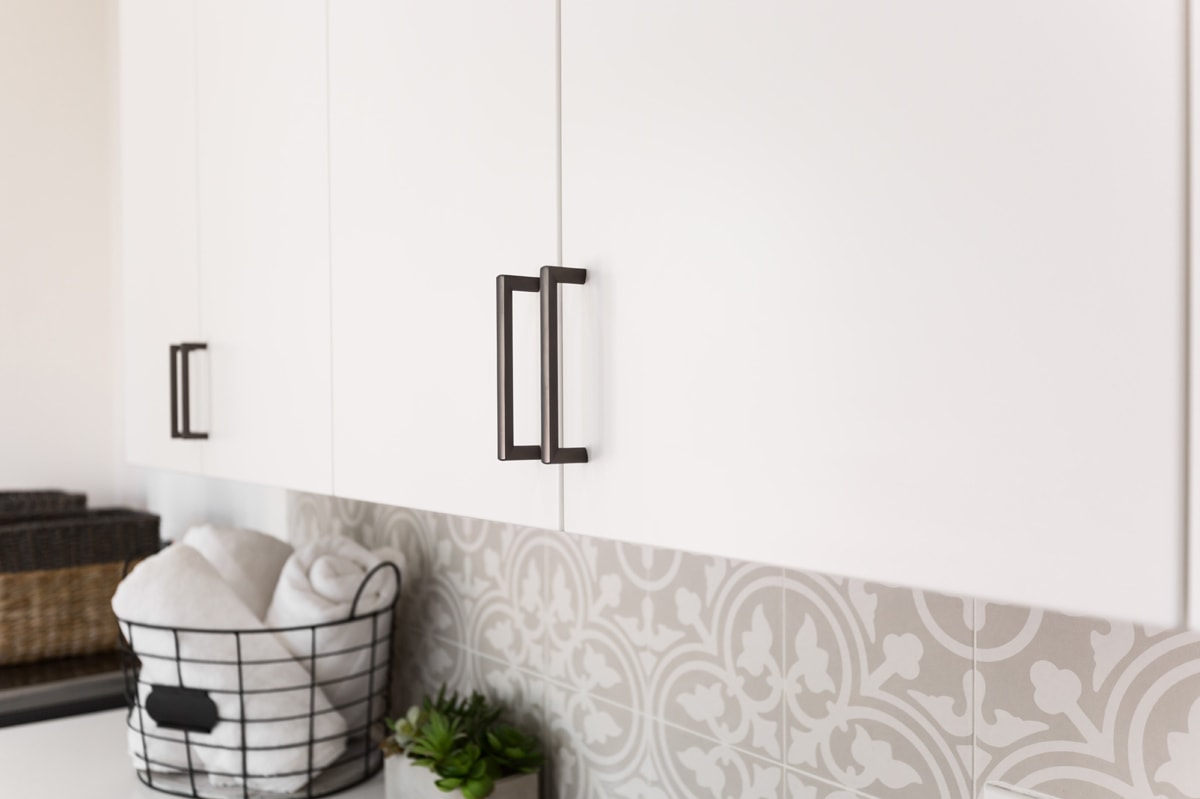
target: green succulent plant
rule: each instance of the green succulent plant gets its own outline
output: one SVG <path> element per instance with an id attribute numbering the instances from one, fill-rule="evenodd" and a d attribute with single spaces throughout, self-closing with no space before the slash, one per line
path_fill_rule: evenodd
<path id="1" fill-rule="evenodd" d="M 436 767 L 436 772 L 441 778 L 434 783 L 442 790 L 449 792 L 459 789 L 466 799 L 482 799 L 492 793 L 494 786 L 494 778 L 489 771 L 489 764 L 478 746 L 472 743 L 451 753 Z"/>
<path id="2" fill-rule="evenodd" d="M 430 711 L 427 719 L 414 736 L 407 749 L 409 756 L 419 765 L 434 769 L 458 749 L 466 737 L 462 731 L 460 719 L 448 717 L 439 711 Z"/>
<path id="3" fill-rule="evenodd" d="M 386 755 L 405 755 L 416 765 L 428 768 L 436 775 L 435 784 L 445 792 L 459 791 L 466 799 L 483 799 L 493 792 L 496 780 L 510 775 L 536 773 L 544 761 L 539 740 L 499 721 L 504 708 L 490 702 L 480 693 L 474 692 L 468 697 L 460 697 L 455 691 L 448 694 L 444 684 L 435 697 L 426 696 L 420 705 L 411 707 L 403 718 L 385 721 L 390 733 L 381 745 Z"/>
<path id="4" fill-rule="evenodd" d="M 486 735 L 488 756 L 492 758 L 505 773 L 513 774 L 520 773 L 534 773 L 541 769 L 543 757 L 538 740 L 533 736 L 524 734 L 515 728 L 505 725 L 497 725 L 487 731 Z"/>

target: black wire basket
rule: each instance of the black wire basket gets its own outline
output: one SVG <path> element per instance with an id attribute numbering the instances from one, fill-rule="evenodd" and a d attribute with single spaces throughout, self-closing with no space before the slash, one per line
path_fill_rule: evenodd
<path id="1" fill-rule="evenodd" d="M 307 626 L 244 630 L 218 630 L 157 626 L 119 619 L 130 749 L 139 779 L 150 788 L 169 794 L 194 797 L 321 797 L 364 783 L 382 768 L 383 718 L 389 713 L 395 605 L 400 593 L 400 571 L 395 564 L 383 561 L 366 574 L 355 595 L 348 619 Z M 374 611 L 359 613 L 358 606 L 367 585 L 377 573 L 390 567 L 395 579 L 395 596 Z"/>

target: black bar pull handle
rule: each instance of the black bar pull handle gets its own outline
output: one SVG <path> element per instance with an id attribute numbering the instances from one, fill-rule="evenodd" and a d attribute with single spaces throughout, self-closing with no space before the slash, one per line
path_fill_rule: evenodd
<path id="1" fill-rule="evenodd" d="M 588 455 L 586 447 L 561 447 L 561 386 L 559 329 L 561 312 L 559 290 L 561 284 L 584 284 L 586 280 L 586 269 L 544 265 L 540 272 L 541 335 L 541 381 L 542 461 L 546 464 L 588 463 Z"/>
<path id="2" fill-rule="evenodd" d="M 203 343 L 182 343 L 178 345 L 170 345 L 170 362 L 171 437 L 183 439 L 207 439 L 209 434 L 191 431 L 190 408 L 190 381 L 189 354 L 196 350 L 207 350 L 207 345 Z M 183 396 L 180 404 L 180 392 Z"/>
<path id="3" fill-rule="evenodd" d="M 517 460 L 538 460 L 542 454 L 540 445 L 514 445 L 513 388 L 513 356 L 512 295 L 513 291 L 538 292 L 541 286 L 538 278 L 528 276 L 498 275 L 496 286 L 497 308 L 497 384 L 498 406 L 498 457 L 500 461 Z"/>

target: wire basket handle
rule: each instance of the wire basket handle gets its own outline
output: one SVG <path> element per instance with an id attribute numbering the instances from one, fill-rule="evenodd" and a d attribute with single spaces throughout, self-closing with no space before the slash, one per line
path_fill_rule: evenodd
<path id="1" fill-rule="evenodd" d="M 398 566 L 391 561 L 384 560 L 375 566 L 367 572 L 355 594 L 351 608 L 350 619 L 357 618 L 357 605 L 365 589 L 375 574 L 379 572 L 386 567 L 390 567 L 395 577 L 395 593 L 390 602 L 384 605 L 393 604 L 399 596 L 401 584 L 401 574 Z"/>

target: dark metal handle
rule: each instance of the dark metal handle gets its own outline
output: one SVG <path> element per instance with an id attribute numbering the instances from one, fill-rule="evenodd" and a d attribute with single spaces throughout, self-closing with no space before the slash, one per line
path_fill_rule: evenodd
<path id="1" fill-rule="evenodd" d="M 560 438 L 561 432 L 561 389 L 559 323 L 561 312 L 559 293 L 559 284 L 584 284 L 586 280 L 586 269 L 552 266 L 543 266 L 540 272 L 541 334 L 541 381 L 542 461 L 546 464 L 588 463 L 587 449 L 583 447 L 562 447 Z"/>
<path id="2" fill-rule="evenodd" d="M 541 284 L 537 278 L 524 276 L 498 275 L 497 280 L 497 376 L 498 402 L 498 457 L 500 461 L 515 460 L 535 460 L 541 457 L 541 447 L 537 445 L 514 445 L 513 393 L 512 292 L 517 291 L 538 293 Z"/>
<path id="3" fill-rule="evenodd" d="M 183 343 L 170 346 L 170 388 L 171 410 L 171 437 L 183 439 L 208 439 L 208 433 L 193 432 L 191 428 L 190 411 L 190 380 L 189 353 L 196 350 L 207 350 L 207 345 L 203 343 Z M 179 393 L 182 392 L 182 413 L 180 413 Z M 178 367 L 182 361 L 182 370 Z M 182 426 L 180 422 L 180 415 L 182 415 Z"/>

